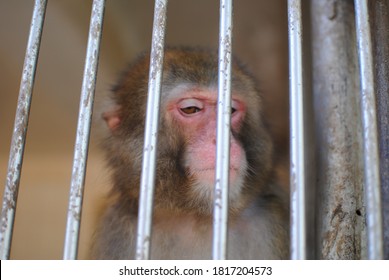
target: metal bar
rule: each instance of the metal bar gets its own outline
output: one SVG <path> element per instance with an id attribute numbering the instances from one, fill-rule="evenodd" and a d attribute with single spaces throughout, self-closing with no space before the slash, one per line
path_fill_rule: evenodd
<path id="1" fill-rule="evenodd" d="M 291 175 L 290 189 L 291 195 L 291 259 L 306 259 L 306 225 L 305 192 L 305 150 L 304 113 L 303 102 L 304 98 L 303 94 L 303 70 L 302 47 L 303 47 L 301 1 L 299 0 L 288 0 L 288 19 L 289 53 L 290 65 L 289 63 L 290 96 L 290 121 L 291 137 L 290 141 L 291 153 Z"/>
<path id="2" fill-rule="evenodd" d="M 151 227 L 155 178 L 156 166 L 157 144 L 159 120 L 160 101 L 164 51 L 164 44 L 166 24 L 167 0 L 156 0 L 155 3 L 152 42 L 150 58 L 149 82 L 147 108 L 145 128 L 145 137 L 140 190 L 139 213 L 137 235 L 136 254 L 135 258 L 139 260 L 149 259 L 150 253 Z"/>
<path id="3" fill-rule="evenodd" d="M 357 58 L 355 28 L 354 5 L 352 1 L 336 1 L 332 2 L 317 0 L 312 0 L 311 4 L 312 48 L 312 62 L 314 107 L 316 159 L 317 179 L 315 184 L 318 192 L 316 223 L 317 234 L 316 243 L 318 259 L 362 259 L 366 249 L 364 236 L 365 226 L 363 197 L 362 127 L 359 121 L 361 116 L 359 102 L 359 76 Z"/>
<path id="4" fill-rule="evenodd" d="M 383 259 L 383 240 L 380 185 L 379 162 L 376 108 L 375 91 L 373 68 L 372 47 L 367 0 L 355 0 L 356 24 L 358 50 L 361 82 L 360 91 L 363 132 L 364 162 L 365 198 L 366 202 L 367 222 L 368 248 L 368 259 Z"/>
<path id="5" fill-rule="evenodd" d="M 370 17 L 372 21 L 373 28 L 372 29 L 373 49 L 375 64 L 375 81 L 377 94 L 376 97 L 378 123 L 380 159 L 380 170 L 382 195 L 383 217 L 384 239 L 384 258 L 388 260 L 389 258 L 389 113 L 389 41 L 389 0 L 377 0 L 371 2 L 373 14 Z"/>
<path id="6" fill-rule="evenodd" d="M 15 215 L 23 158 L 25 144 L 28 125 L 29 115 L 35 76 L 37 63 L 46 8 L 47 0 L 36 0 L 34 6 L 28 42 L 26 50 L 17 108 L 11 145 L 7 176 L 3 199 L 1 218 L 0 243 L 0 259 L 9 259 Z"/>
<path id="7" fill-rule="evenodd" d="M 105 0 L 94 0 L 93 2 L 89 32 L 87 50 L 81 94 L 79 114 L 72 173 L 67 220 L 64 247 L 63 259 L 76 259 L 77 255 L 82 207 L 88 149 L 91 123 L 97 73 L 100 45 L 103 23 Z"/>
<path id="8" fill-rule="evenodd" d="M 230 133 L 231 110 L 231 79 L 232 25 L 232 13 L 233 5 L 232 0 L 220 0 L 220 20 L 219 43 L 219 59 L 217 117 L 216 163 L 214 197 L 213 237 L 213 259 L 218 260 L 222 260 L 226 259 L 227 251 L 227 234 L 228 212 L 229 167 L 230 155 Z"/>

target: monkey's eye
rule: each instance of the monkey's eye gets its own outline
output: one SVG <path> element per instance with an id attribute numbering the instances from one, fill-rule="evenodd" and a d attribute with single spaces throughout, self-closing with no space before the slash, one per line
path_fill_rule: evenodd
<path id="1" fill-rule="evenodd" d="M 189 106 L 191 107 L 180 108 L 180 110 L 186 114 L 193 114 L 198 112 L 202 110 L 201 109 L 197 107 L 193 106 Z"/>
<path id="2" fill-rule="evenodd" d="M 195 114 L 203 110 L 204 106 L 203 102 L 201 100 L 192 98 L 187 98 L 189 99 L 184 99 L 179 102 L 178 107 L 182 113 L 186 115 L 190 115 Z"/>
<path id="3" fill-rule="evenodd" d="M 239 106 L 238 102 L 236 100 L 232 100 L 231 103 L 231 115 L 233 114 L 238 110 Z"/>

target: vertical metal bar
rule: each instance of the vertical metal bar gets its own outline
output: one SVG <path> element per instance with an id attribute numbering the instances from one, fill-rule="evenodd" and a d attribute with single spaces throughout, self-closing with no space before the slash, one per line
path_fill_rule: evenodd
<path id="1" fill-rule="evenodd" d="M 22 167 L 24 150 L 27 131 L 31 101 L 36 69 L 40 46 L 42 32 L 47 2 L 46 0 L 36 0 L 34 6 L 28 42 L 26 50 L 17 108 L 11 145 L 7 176 L 3 199 L 1 218 L 0 235 L 0 259 L 9 259 L 15 215 L 16 206 Z"/>
<path id="2" fill-rule="evenodd" d="M 305 152 L 304 113 L 303 102 L 304 98 L 303 94 L 303 70 L 302 47 L 303 46 L 301 0 L 288 0 L 288 20 L 289 52 L 290 66 L 289 64 L 290 94 L 290 120 L 291 138 L 290 142 L 291 152 L 291 206 L 291 259 L 306 259 L 306 232 L 305 187 Z"/>
<path id="3" fill-rule="evenodd" d="M 373 69 L 372 47 L 367 0 L 355 0 L 356 22 L 357 38 L 360 72 L 361 83 L 360 88 L 363 132 L 364 160 L 365 201 L 366 199 L 368 247 L 368 259 L 383 259 L 383 245 L 382 216 L 379 167 L 378 143 L 376 109 L 375 90 Z"/>
<path id="4" fill-rule="evenodd" d="M 229 164 L 230 158 L 230 131 L 231 109 L 231 74 L 232 30 L 232 11 L 233 7 L 232 0 L 220 0 L 220 20 L 219 43 L 219 59 L 217 115 L 217 129 L 216 152 L 216 166 L 215 177 L 214 200 L 213 237 L 213 259 L 221 260 L 226 259 L 227 251 L 227 233 L 228 211 Z"/>
<path id="5" fill-rule="evenodd" d="M 311 6 L 313 86 L 316 153 L 316 159 L 317 176 L 316 185 L 318 193 L 316 224 L 317 234 L 317 259 L 362 259 L 365 249 L 364 236 L 365 224 L 363 200 L 362 130 L 360 121 L 359 90 L 359 75 L 357 61 L 354 9 L 353 1 L 332 1 L 312 0 Z"/>
<path id="6" fill-rule="evenodd" d="M 145 259 L 149 259 L 150 253 L 151 227 L 154 189 L 156 165 L 157 145 L 158 132 L 161 89 L 161 84 L 163 65 L 165 32 L 166 24 L 167 0 L 156 0 L 155 3 L 152 42 L 150 58 L 149 82 L 147 108 L 145 130 L 145 137 L 141 179 L 138 223 L 136 253 L 136 259 L 140 260 Z"/>
<path id="7" fill-rule="evenodd" d="M 105 0 L 94 0 L 93 3 L 89 30 L 87 50 L 81 94 L 79 114 L 74 156 L 68 211 L 64 247 L 64 259 L 76 259 L 77 255 L 81 216 L 83 196 L 89 140 L 96 81 L 98 65 L 99 52 L 103 23 Z"/>
<path id="8" fill-rule="evenodd" d="M 389 113 L 389 41 L 389 0 L 377 0 L 370 2 L 373 14 L 370 17 L 372 21 L 373 29 L 372 27 L 373 49 L 375 64 L 374 63 L 376 89 L 377 93 L 376 98 L 378 123 L 380 159 L 380 170 L 382 195 L 383 217 L 384 239 L 384 259 L 389 259 Z"/>

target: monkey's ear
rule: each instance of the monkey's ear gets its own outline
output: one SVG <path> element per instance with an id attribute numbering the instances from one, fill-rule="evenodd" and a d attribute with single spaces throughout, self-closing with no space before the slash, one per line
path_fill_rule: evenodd
<path id="1" fill-rule="evenodd" d="M 119 114 L 120 107 L 118 106 L 109 111 L 105 112 L 102 114 L 102 118 L 106 121 L 108 128 L 112 131 L 110 132 L 115 132 L 118 127 L 119 127 L 121 120 Z"/>

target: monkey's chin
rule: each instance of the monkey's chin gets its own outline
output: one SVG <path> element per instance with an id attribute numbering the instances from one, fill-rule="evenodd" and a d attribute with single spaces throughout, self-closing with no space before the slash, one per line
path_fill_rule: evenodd
<path id="1" fill-rule="evenodd" d="M 207 168 L 209 169 L 196 170 L 193 175 L 196 179 L 195 178 L 196 182 L 200 182 L 205 184 L 207 185 L 211 184 L 213 188 L 214 184 L 215 186 L 214 180 L 215 182 L 215 169 L 213 168 Z M 236 168 L 230 168 L 229 173 L 229 185 L 232 186 L 236 185 L 236 183 L 238 183 L 240 177 L 240 172 L 241 171 Z"/>
<path id="2" fill-rule="evenodd" d="M 194 183 L 191 190 L 192 194 L 192 198 L 195 198 L 196 202 L 206 206 L 212 213 L 214 199 L 215 175 L 215 169 L 208 169 L 197 172 L 194 176 Z M 240 200 L 244 181 L 244 176 L 236 169 L 230 169 L 229 192 L 229 208 L 236 208 Z"/>

